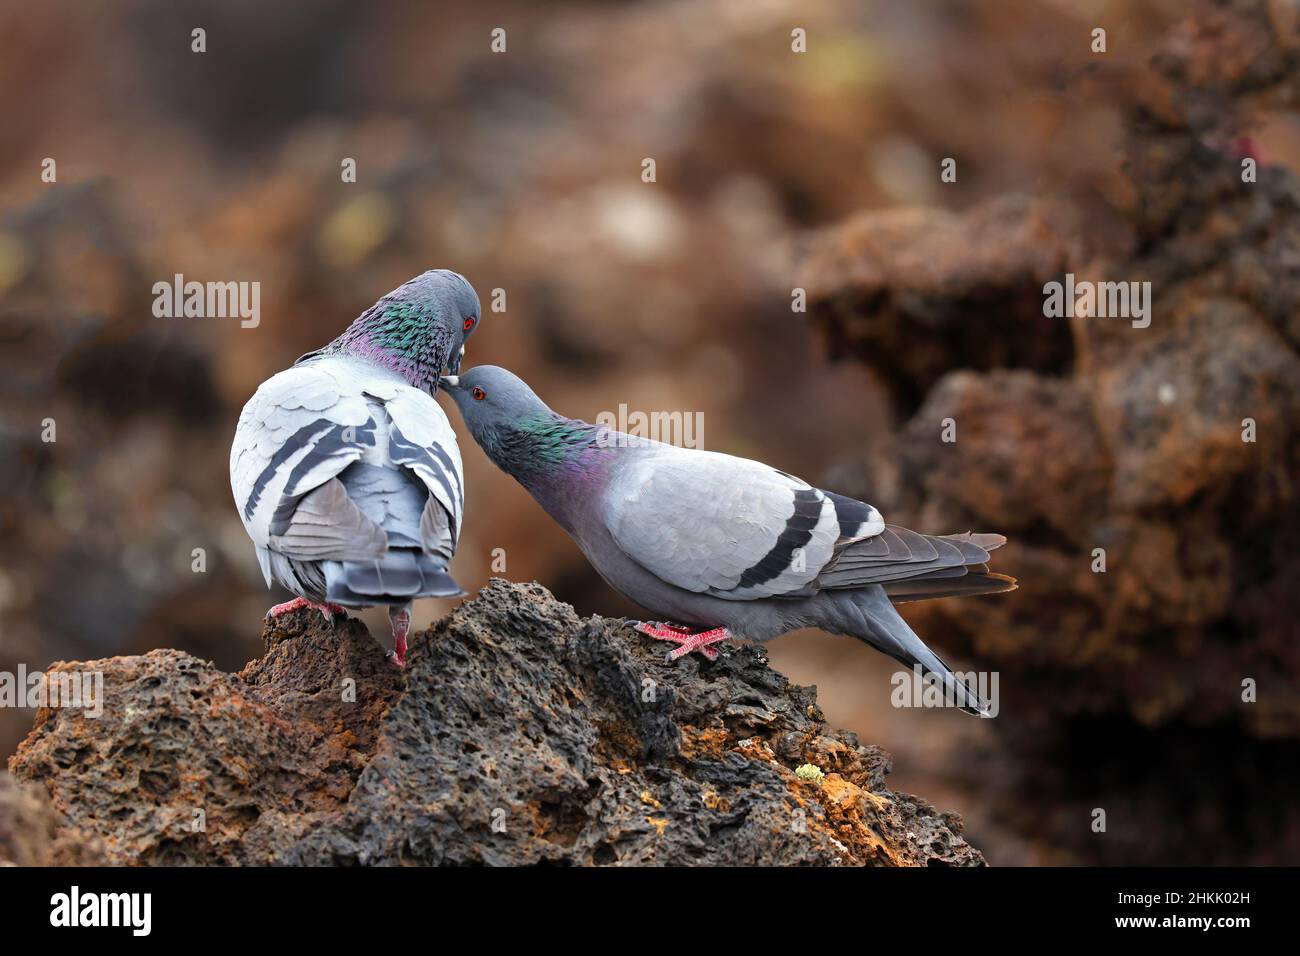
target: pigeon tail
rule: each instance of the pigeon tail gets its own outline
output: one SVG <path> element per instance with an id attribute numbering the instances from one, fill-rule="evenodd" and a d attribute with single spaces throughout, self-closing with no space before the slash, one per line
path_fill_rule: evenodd
<path id="1" fill-rule="evenodd" d="M 326 599 L 331 602 L 352 606 L 404 605 L 418 597 L 460 597 L 466 593 L 447 572 L 445 560 L 414 548 L 394 548 L 378 559 L 358 561 L 322 561 L 326 584 Z"/>
<path id="2" fill-rule="evenodd" d="M 857 614 L 850 615 L 851 620 L 861 622 L 861 627 L 848 630 L 849 635 L 860 639 L 910 667 L 920 666 L 924 675 L 935 675 L 941 682 L 947 698 L 955 701 L 962 711 L 977 716 L 990 716 L 989 708 L 938 656 L 933 653 L 896 610 L 883 588 L 877 586 L 845 593 L 846 597 Z"/>

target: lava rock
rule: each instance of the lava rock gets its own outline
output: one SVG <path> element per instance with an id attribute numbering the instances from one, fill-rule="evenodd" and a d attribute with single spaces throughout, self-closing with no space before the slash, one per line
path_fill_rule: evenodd
<path id="1" fill-rule="evenodd" d="M 582 619 L 539 586 L 493 580 L 477 597 L 413 640 L 406 670 L 395 668 L 357 620 L 327 624 L 313 611 L 300 611 L 265 624 L 265 653 L 235 676 L 175 650 L 52 668 L 104 671 L 105 697 L 102 717 L 47 707 L 9 765 L 16 777 L 43 784 L 58 814 L 58 837 L 96 842 L 113 864 L 466 864 L 983 865 L 983 856 L 963 839 L 961 819 L 883 785 L 891 760 L 883 751 L 826 727 L 813 690 L 794 686 L 769 667 L 760 648 L 728 648 L 716 662 L 664 660 L 664 646 L 641 635 L 624 620 Z M 821 780 L 803 780 L 794 769 L 810 762 L 824 772 Z"/>
<path id="2" fill-rule="evenodd" d="M 943 635 L 946 650 L 998 669 L 1005 697 L 972 804 L 1082 864 L 1278 864 L 1296 859 L 1300 784 L 1300 606 L 1300 516 L 1295 483 L 1300 457 L 1300 175 L 1259 155 L 1248 134 L 1271 104 L 1294 100 L 1300 70 L 1300 20 L 1260 0 L 1190 3 L 1143 70 L 1113 73 L 1128 205 L 1080 221 L 1066 247 L 1013 195 L 967 211 L 866 212 L 832 229 L 808 249 L 805 270 L 813 316 L 832 338 L 831 356 L 852 354 L 908 399 L 896 436 L 873 434 L 868 450 L 835 466 L 836 488 L 873 502 L 894 522 L 935 531 L 994 530 L 1009 535 L 993 566 L 1019 578 L 1020 590 L 996 599 L 911 604 L 908 617 L 920 634 Z M 965 316 L 975 291 L 993 308 L 994 339 L 1032 337 L 1023 298 L 1051 269 L 1073 272 L 1081 281 L 1150 282 L 1149 315 L 1044 319 L 1042 286 L 1031 294 L 1037 319 L 1069 333 L 1068 360 L 1024 354 L 1016 369 L 991 367 L 995 347 L 945 322 L 938 338 L 932 316 Z M 1082 822 L 1098 808 L 1110 808 L 1114 824 L 1104 840 Z M 1051 203 L 1086 204 L 1064 179 Z"/>
<path id="3" fill-rule="evenodd" d="M 101 865 L 104 861 L 103 847 L 93 836 L 83 841 L 60 829 L 58 816 L 39 786 L 19 781 L 0 771 L 0 866 Z"/>
<path id="4" fill-rule="evenodd" d="M 830 358 L 857 358 L 882 377 L 899 407 L 911 412 L 928 390 L 951 366 L 954 353 L 972 368 L 1028 367 L 1055 371 L 1067 369 L 1073 357 L 1070 333 L 1065 323 L 1043 319 L 1042 285 L 1064 273 L 1071 250 L 1068 226 L 1074 215 L 1065 205 L 1052 206 L 1015 195 L 994 200 L 961 215 L 932 208 L 901 208 L 864 213 L 810 237 L 800 255 L 800 285 L 807 290 L 810 316 L 827 338 Z"/>

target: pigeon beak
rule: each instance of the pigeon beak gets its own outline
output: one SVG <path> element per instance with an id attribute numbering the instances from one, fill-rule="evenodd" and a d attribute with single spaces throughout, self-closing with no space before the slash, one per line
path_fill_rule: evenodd
<path id="1" fill-rule="evenodd" d="M 465 355 L 465 346 L 462 344 L 457 355 L 448 364 L 448 370 L 453 377 L 458 376 L 461 364 Z"/>
<path id="2" fill-rule="evenodd" d="M 440 384 L 445 388 L 455 388 L 459 387 L 459 375 L 449 375 L 440 377 Z"/>

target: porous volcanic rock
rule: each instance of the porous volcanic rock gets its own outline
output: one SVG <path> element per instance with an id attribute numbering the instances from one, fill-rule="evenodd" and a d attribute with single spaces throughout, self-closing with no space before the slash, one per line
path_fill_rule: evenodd
<path id="1" fill-rule="evenodd" d="M 983 865 L 983 856 L 963 839 L 961 818 L 884 787 L 889 755 L 825 725 L 813 689 L 793 686 L 754 648 L 728 648 L 716 662 L 665 662 L 663 645 L 641 636 L 626 621 L 579 617 L 540 586 L 497 581 L 414 641 L 405 671 L 395 669 L 359 621 L 327 625 L 312 611 L 298 611 L 264 627 L 265 654 L 234 675 L 174 650 L 58 667 L 104 671 L 105 707 L 98 720 L 67 709 L 45 709 L 9 765 L 15 776 L 45 786 L 58 819 L 55 837 L 99 844 L 114 864 L 642 864 Z M 795 774 L 806 763 L 824 772 L 820 781 Z"/>
<path id="2" fill-rule="evenodd" d="M 57 815 L 39 786 L 17 780 L 0 770 L 0 866 L 98 865 L 104 861 L 101 843 L 95 837 L 82 842 L 61 830 Z"/>
<path id="3" fill-rule="evenodd" d="M 891 520 L 932 530 L 997 530 L 1011 539 L 995 563 L 1023 583 L 1018 593 L 999 602 L 939 602 L 915 607 L 922 632 L 960 635 L 956 649 L 1026 679 L 1026 691 L 1046 714 L 1126 713 L 1148 727 L 1172 721 L 1236 723 L 1255 735 L 1300 738 L 1300 696 L 1282 691 L 1300 680 L 1300 500 L 1295 479 L 1300 472 L 1300 176 L 1260 158 L 1256 178 L 1243 177 L 1242 161 L 1255 155 L 1245 132 L 1259 104 L 1294 98 L 1300 61 L 1300 21 L 1279 21 L 1271 4 L 1194 3 L 1140 77 L 1125 93 L 1124 165 L 1133 193 L 1121 243 L 1079 220 L 1067 241 L 1046 209 L 1071 206 L 1068 194 L 1030 202 L 1012 194 L 966 211 L 921 210 L 866 212 L 820 234 L 807 245 L 801 280 L 808 288 L 810 313 L 831 341 L 830 355 L 852 354 L 879 374 L 908 418 L 899 425 L 896 455 L 866 454 L 836 468 L 836 488 L 878 504 Z M 1043 284 L 1070 273 L 1082 282 L 1150 283 L 1148 316 L 1045 316 Z M 1240 685 L 1247 678 L 1280 690 L 1244 704 Z M 1031 345 L 1059 337 L 1065 350 L 1034 354 Z M 956 441 L 944 438 L 944 422 L 954 423 Z"/>
<path id="4" fill-rule="evenodd" d="M 1064 177 L 1031 206 L 1012 195 L 961 211 L 866 212 L 824 231 L 807 244 L 803 275 L 813 319 L 831 343 L 830 356 L 853 355 L 890 387 L 902 414 L 894 435 L 873 434 L 868 449 L 837 464 L 824 484 L 871 501 L 892 521 L 930 531 L 993 530 L 1009 536 L 993 566 L 1020 579 L 1020 590 L 996 601 L 940 601 L 911 605 L 908 617 L 921 634 L 942 635 L 947 648 L 1000 672 L 1006 697 L 972 805 L 1083 863 L 1290 864 L 1300 852 L 1300 548 L 1300 175 L 1262 155 L 1250 136 L 1268 111 L 1295 100 L 1300 83 L 1300 18 L 1262 0 L 1188 3 L 1143 70 L 1100 70 L 1123 116 L 1119 138 L 1128 201 L 1102 211 Z M 1148 316 L 1045 316 L 1043 283 L 1068 273 L 1083 282 L 1150 283 Z M 1065 240 L 1032 210 L 1046 204 L 1093 208 Z M 1080 821 L 1108 806 L 1116 821 L 1104 839 Z M 1024 348 L 1066 334 L 1065 362 Z M 969 336 L 971 325 L 1001 341 Z"/>
<path id="5" fill-rule="evenodd" d="M 1042 285 L 1064 271 L 1073 247 L 1069 235 L 1074 213 L 1066 204 L 1049 204 L 1018 195 L 997 198 L 962 215 L 940 209 L 907 207 L 863 213 L 806 237 L 800 252 L 800 285 L 806 289 L 811 313 L 827 341 L 829 358 L 858 358 L 882 378 L 901 410 L 913 411 L 928 389 L 950 368 L 955 354 L 973 369 L 1024 367 L 1060 371 L 1068 368 L 1074 353 L 1067 324 L 1042 320 Z"/>

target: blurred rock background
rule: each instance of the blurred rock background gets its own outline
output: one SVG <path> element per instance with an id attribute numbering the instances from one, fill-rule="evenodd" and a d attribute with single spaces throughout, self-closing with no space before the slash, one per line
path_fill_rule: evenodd
<path id="1" fill-rule="evenodd" d="M 260 616 L 271 602 L 228 493 L 227 452 L 238 410 L 260 381 L 333 336 L 382 293 L 430 266 L 463 271 L 485 301 L 505 289 L 506 312 L 486 314 L 467 361 L 513 367 L 559 410 L 581 418 L 619 409 L 703 412 L 706 448 L 754 457 L 878 504 L 890 519 L 929 531 L 996 530 L 1012 537 L 996 564 L 1023 580 L 1016 594 L 908 609 L 919 630 L 955 664 L 999 670 L 1002 714 L 994 721 L 889 706 L 891 662 L 858 643 L 812 632 L 772 644 L 772 662 L 795 680 L 817 684 L 827 717 L 896 755 L 891 785 L 964 812 L 969 838 L 994 863 L 1300 863 L 1300 581 L 1296 487 L 1300 423 L 1300 126 L 1295 117 L 1300 10 L 1294 1 L 909 3 L 902 0 L 354 4 L 321 0 L 87 4 L 0 8 L 0 671 L 176 646 L 234 670 L 259 652 Z M 562 532 L 466 440 L 469 523 L 452 571 L 468 589 L 482 586 L 501 547 L 509 579 L 541 581 L 582 613 L 636 613 L 597 579 Z M 1042 283 L 1064 275 L 1154 283 L 1153 324 L 1043 318 Z M 261 282 L 261 322 L 153 317 L 153 282 L 186 279 Z M 9 754 L 32 722 L 31 711 L 0 710 L 0 753 Z M 419 627 L 451 608 L 432 600 L 416 607 Z M 1258 183 L 1240 183 L 1240 158 L 1258 159 Z M 939 443 L 942 418 L 958 421 L 958 443 Z M 1258 421 L 1258 442 L 1240 443 L 1242 418 Z M 790 311 L 794 287 L 808 289 L 809 312 Z M 1258 703 L 1240 701 L 1244 677 L 1259 681 Z M 1095 547 L 1108 549 L 1107 574 L 1091 573 Z M 945 156 L 958 160 L 955 184 L 938 177 Z M 193 28 L 206 29 L 207 53 L 190 52 Z M 507 53 L 490 52 L 494 27 L 506 29 Z M 792 29 L 807 30 L 807 53 L 791 52 Z M 56 160 L 58 183 L 40 181 L 44 158 Z M 656 160 L 657 183 L 641 182 L 643 158 Z M 1095 27 L 1107 30 L 1107 53 L 1091 52 Z M 1092 832 L 1093 809 L 1107 810 L 1107 833 Z M 356 159 L 357 182 L 341 182 L 343 159 Z"/>

